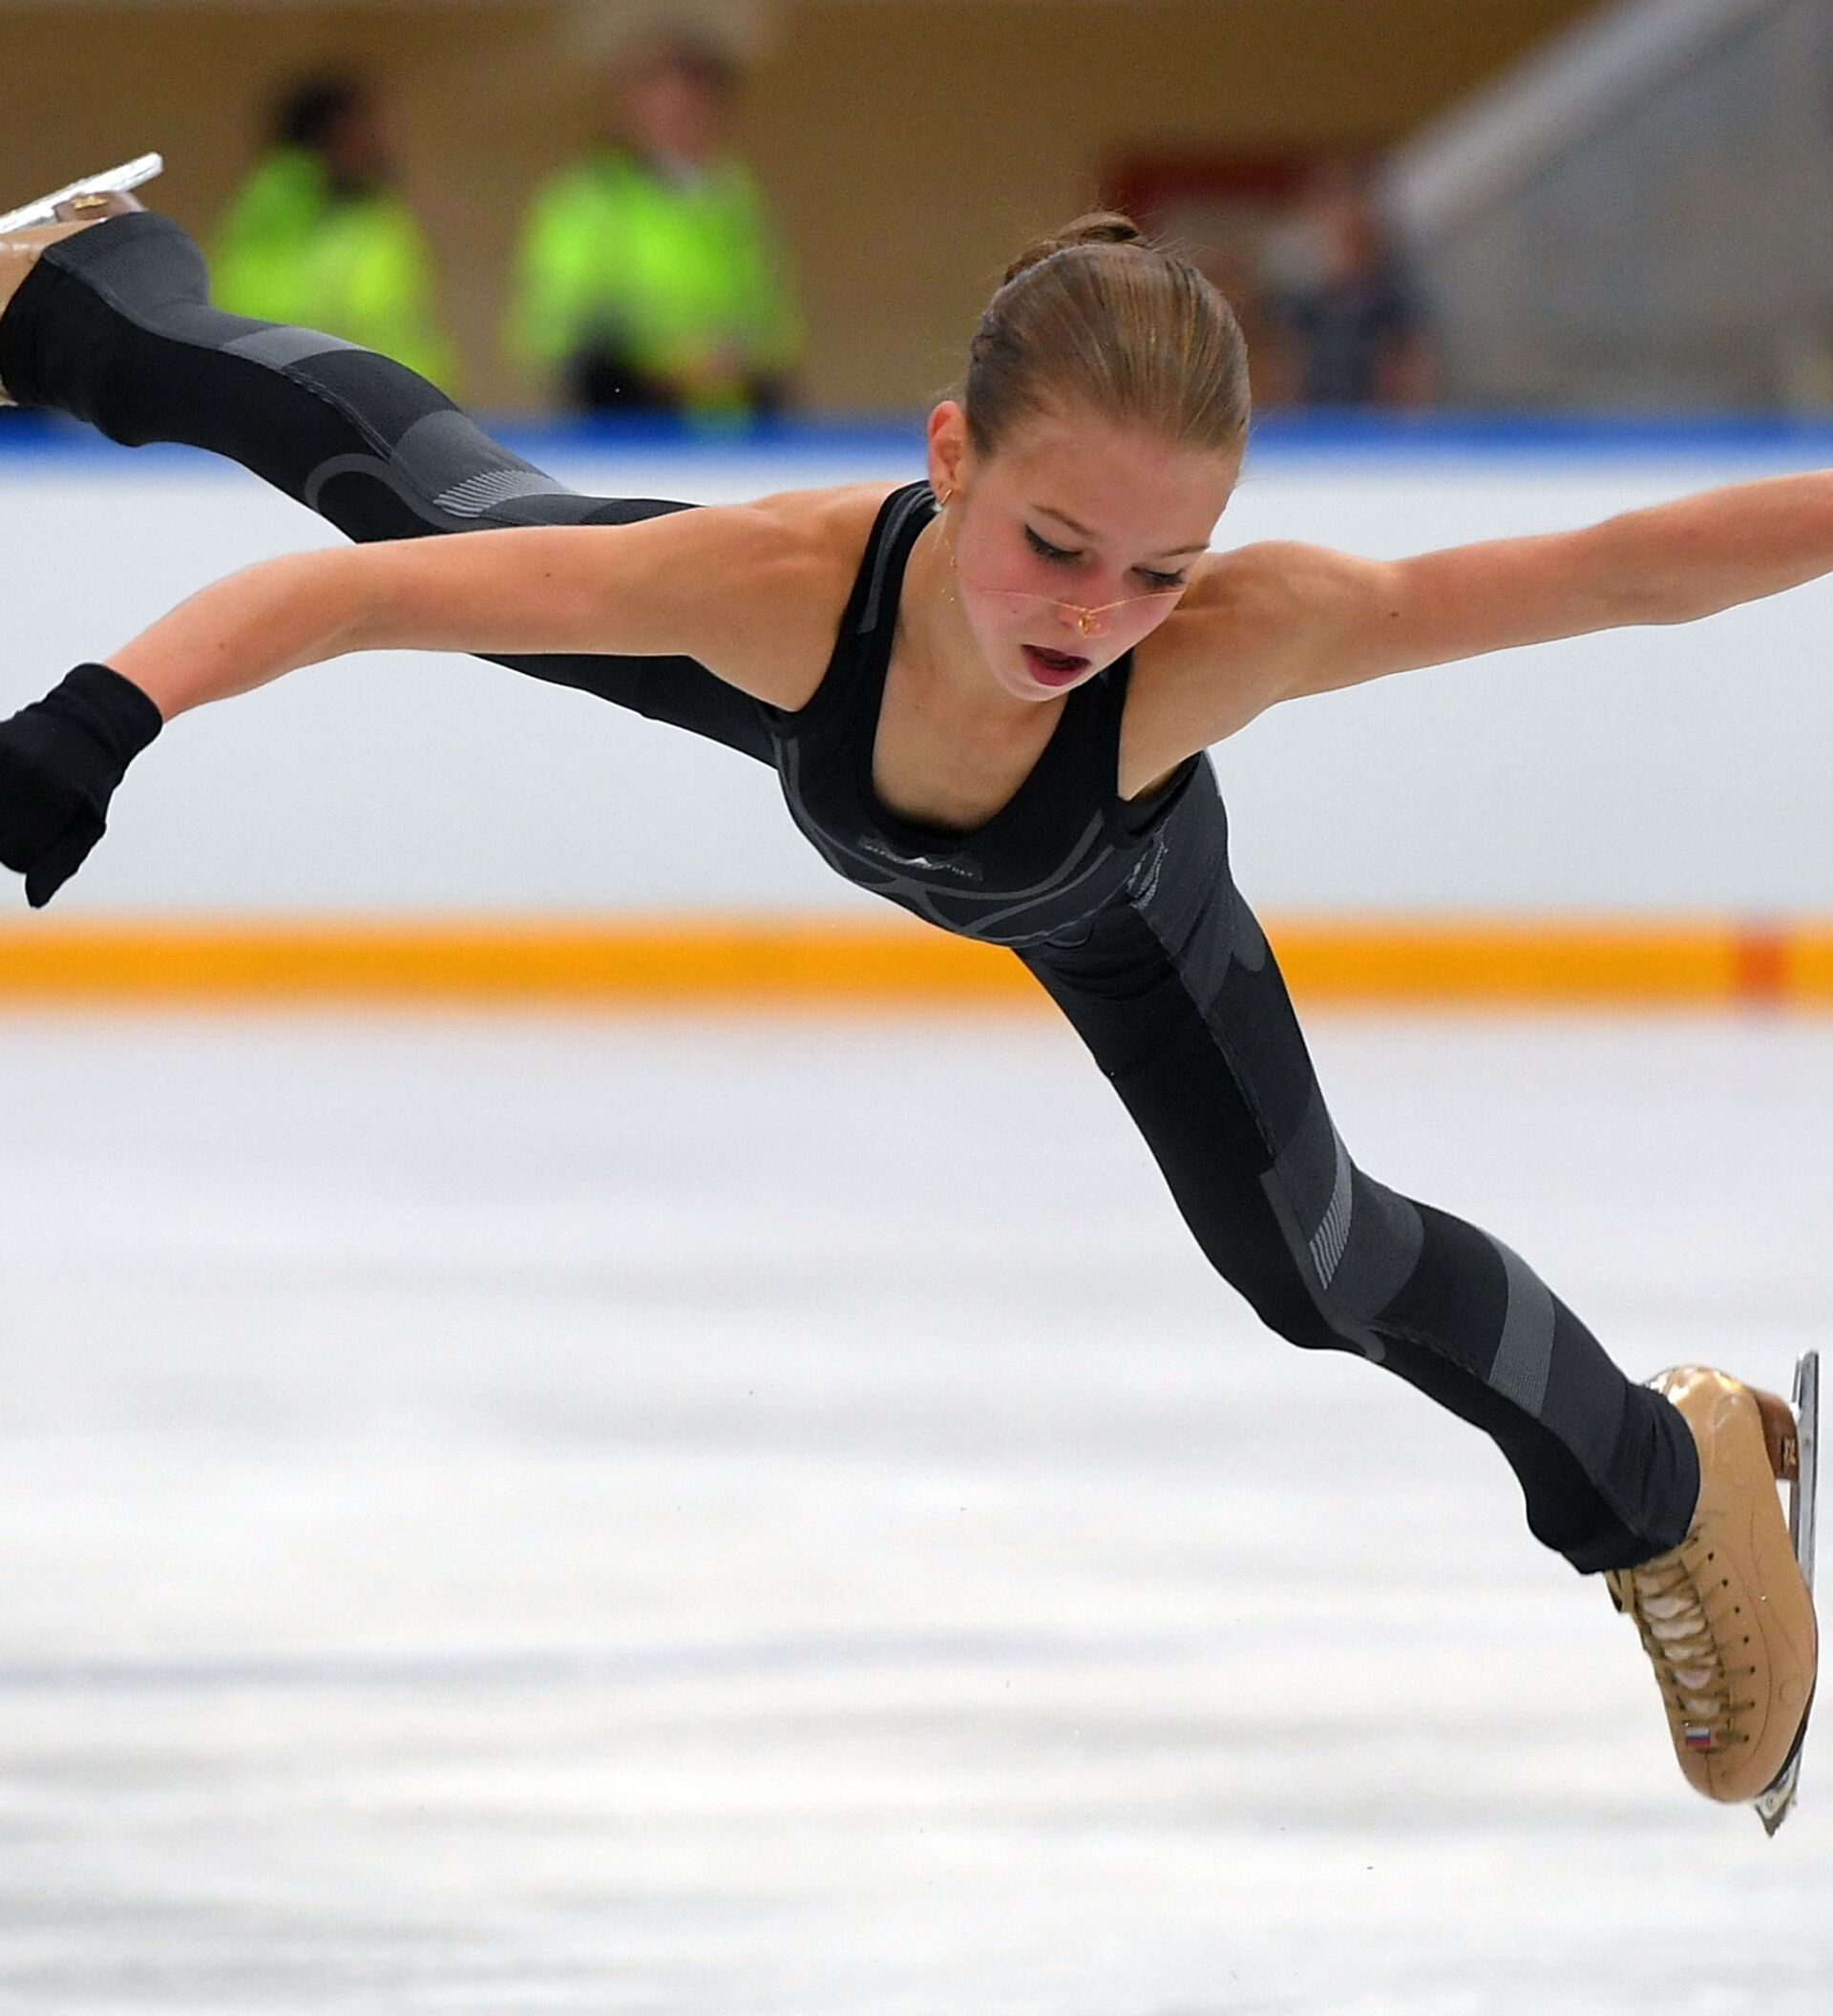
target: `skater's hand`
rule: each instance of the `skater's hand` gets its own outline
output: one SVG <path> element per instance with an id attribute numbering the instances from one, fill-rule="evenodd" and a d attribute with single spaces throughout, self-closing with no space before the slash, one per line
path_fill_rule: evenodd
<path id="1" fill-rule="evenodd" d="M 33 908 L 43 907 L 79 866 L 104 831 L 107 805 L 132 759 L 154 740 L 163 723 L 157 707 L 137 686 L 104 665 L 85 664 L 74 669 L 50 693 L 0 724 L 0 863 L 24 875 L 27 899 Z"/>

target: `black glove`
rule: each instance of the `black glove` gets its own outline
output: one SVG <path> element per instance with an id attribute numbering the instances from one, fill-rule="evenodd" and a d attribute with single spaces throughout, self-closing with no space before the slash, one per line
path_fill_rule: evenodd
<path id="1" fill-rule="evenodd" d="M 137 685 L 106 666 L 91 663 L 78 666 L 47 695 L 0 724 L 0 863 L 24 874 L 27 899 L 33 908 L 43 907 L 78 867 L 104 831 L 107 804 L 132 760 L 157 737 L 163 724 L 157 706 Z"/>

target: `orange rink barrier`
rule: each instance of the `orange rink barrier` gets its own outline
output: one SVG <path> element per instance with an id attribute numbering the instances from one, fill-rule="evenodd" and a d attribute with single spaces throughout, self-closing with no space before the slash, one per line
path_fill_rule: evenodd
<path id="1" fill-rule="evenodd" d="M 0 1004 L 570 1006 L 579 1008 L 1017 1009 L 1043 1005 L 1040 991 L 1011 955 L 905 922 L 814 916 L 645 918 L 599 918 L 11 919 L 0 926 Z M 1833 921 L 1760 923 L 1584 919 L 1327 919 L 1274 918 L 1268 932 L 1295 994 L 1307 1003 L 1353 1006 L 1676 1009 L 1749 1005 L 1833 1008 Z"/>

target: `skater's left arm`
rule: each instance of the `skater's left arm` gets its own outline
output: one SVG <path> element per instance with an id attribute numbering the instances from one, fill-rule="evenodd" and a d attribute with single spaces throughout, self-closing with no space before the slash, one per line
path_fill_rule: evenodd
<path id="1" fill-rule="evenodd" d="M 1833 472 L 1749 481 L 1628 513 L 1577 531 L 1465 545 L 1395 561 L 1374 561 L 1297 544 L 1246 547 L 1217 562 L 1213 575 L 1222 609 L 1256 672 L 1260 704 L 1360 683 L 1392 673 L 1621 626 L 1683 623 L 1797 586 L 1833 571 Z"/>

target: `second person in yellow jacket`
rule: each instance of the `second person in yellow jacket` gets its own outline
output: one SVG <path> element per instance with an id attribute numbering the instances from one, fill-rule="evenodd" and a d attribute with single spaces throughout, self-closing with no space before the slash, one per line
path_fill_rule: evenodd
<path id="1" fill-rule="evenodd" d="M 591 410 L 677 413 L 716 422 L 775 411 L 785 403 L 802 335 L 779 249 L 752 177 L 728 145 L 738 74 L 725 53 L 697 41 L 672 36 L 644 45 L 617 73 L 615 137 L 538 189 L 524 222 L 508 332 L 511 352 L 565 402 Z"/>

